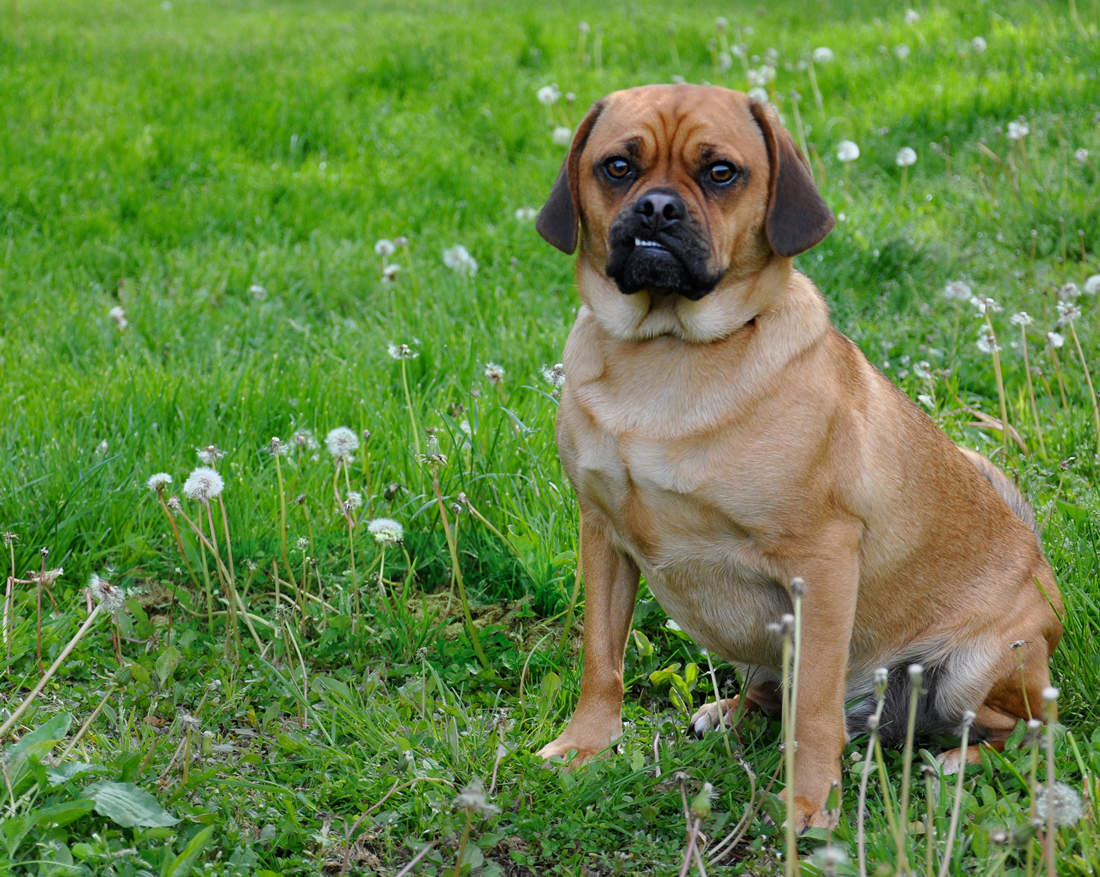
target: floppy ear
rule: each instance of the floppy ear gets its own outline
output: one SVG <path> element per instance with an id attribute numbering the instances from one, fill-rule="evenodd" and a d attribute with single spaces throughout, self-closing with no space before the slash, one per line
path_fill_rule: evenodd
<path id="1" fill-rule="evenodd" d="M 570 255 L 576 250 L 578 238 L 579 204 L 579 160 L 591 130 L 603 107 L 603 100 L 595 102 L 578 127 L 569 152 L 552 187 L 550 195 L 539 213 L 536 224 L 536 230 L 551 245 Z"/>
<path id="2" fill-rule="evenodd" d="M 809 171 L 808 163 L 773 113 L 762 104 L 752 100 L 750 105 L 753 116 L 763 132 L 770 160 L 769 195 L 765 229 L 768 241 L 773 251 L 780 256 L 792 257 L 812 248 L 823 240 L 834 227 L 836 220 L 818 191 Z"/>

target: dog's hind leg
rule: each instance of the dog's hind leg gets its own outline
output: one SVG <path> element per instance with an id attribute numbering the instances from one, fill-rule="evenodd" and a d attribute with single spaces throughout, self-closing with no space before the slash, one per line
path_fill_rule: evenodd
<path id="1" fill-rule="evenodd" d="M 744 693 L 736 696 L 705 704 L 691 718 L 689 727 L 696 736 L 701 737 L 710 731 L 720 727 L 736 727 L 742 719 L 758 711 L 773 713 L 779 713 L 781 709 L 781 691 L 778 681 L 752 681 L 750 675 L 750 681 Z"/>

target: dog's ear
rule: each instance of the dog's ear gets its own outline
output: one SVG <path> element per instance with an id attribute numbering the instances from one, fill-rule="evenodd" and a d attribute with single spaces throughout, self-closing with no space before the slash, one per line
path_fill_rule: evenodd
<path id="1" fill-rule="evenodd" d="M 835 218 L 818 191 L 809 171 L 808 163 L 794 143 L 789 133 L 782 127 L 772 111 L 756 101 L 751 101 L 751 112 L 763 132 L 770 160 L 769 193 L 765 230 L 768 241 L 773 251 L 781 256 L 792 257 L 812 248 L 823 240 L 835 226 Z"/>
<path id="2" fill-rule="evenodd" d="M 536 230 L 551 245 L 570 255 L 576 250 L 578 238 L 579 204 L 579 160 L 591 130 L 603 107 L 602 99 L 592 106 L 578 127 L 569 152 L 552 187 L 550 195 L 539 213 L 536 224 Z"/>

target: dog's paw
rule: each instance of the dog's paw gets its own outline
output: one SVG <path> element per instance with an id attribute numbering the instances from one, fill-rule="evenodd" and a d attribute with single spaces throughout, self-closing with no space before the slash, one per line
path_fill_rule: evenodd
<path id="1" fill-rule="evenodd" d="M 981 763 L 980 746 L 985 744 L 968 745 L 965 757 L 961 748 L 953 749 L 939 754 L 936 759 L 942 768 L 943 776 L 957 775 L 964 765 L 976 765 Z"/>
<path id="2" fill-rule="evenodd" d="M 835 828 L 835 824 L 831 822 L 824 809 L 816 806 L 807 799 L 801 796 L 795 796 L 795 829 L 798 834 L 802 834 L 811 828 Z"/>
<path id="3" fill-rule="evenodd" d="M 561 767 L 569 771 L 581 765 L 613 747 L 615 741 L 610 739 L 603 741 L 582 740 L 565 733 L 536 752 L 536 757 L 544 760 L 543 767 Z"/>
<path id="4" fill-rule="evenodd" d="M 710 702 L 701 707 L 690 719 L 689 728 L 696 737 L 701 738 L 711 731 L 716 729 L 732 727 L 742 719 L 746 711 L 740 707 L 740 697 L 734 697 L 718 702 Z"/>

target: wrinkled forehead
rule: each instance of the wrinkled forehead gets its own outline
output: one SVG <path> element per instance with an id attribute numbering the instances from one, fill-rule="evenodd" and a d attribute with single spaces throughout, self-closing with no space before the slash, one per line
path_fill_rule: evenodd
<path id="1" fill-rule="evenodd" d="M 767 163 L 767 152 L 762 131 L 754 119 L 746 95 L 718 87 L 685 86 L 647 86 L 613 93 L 605 100 L 604 107 L 590 135 L 584 152 L 586 157 L 596 160 L 614 154 L 621 154 L 643 163 L 667 156 L 691 164 L 721 158 L 745 164 Z"/>

